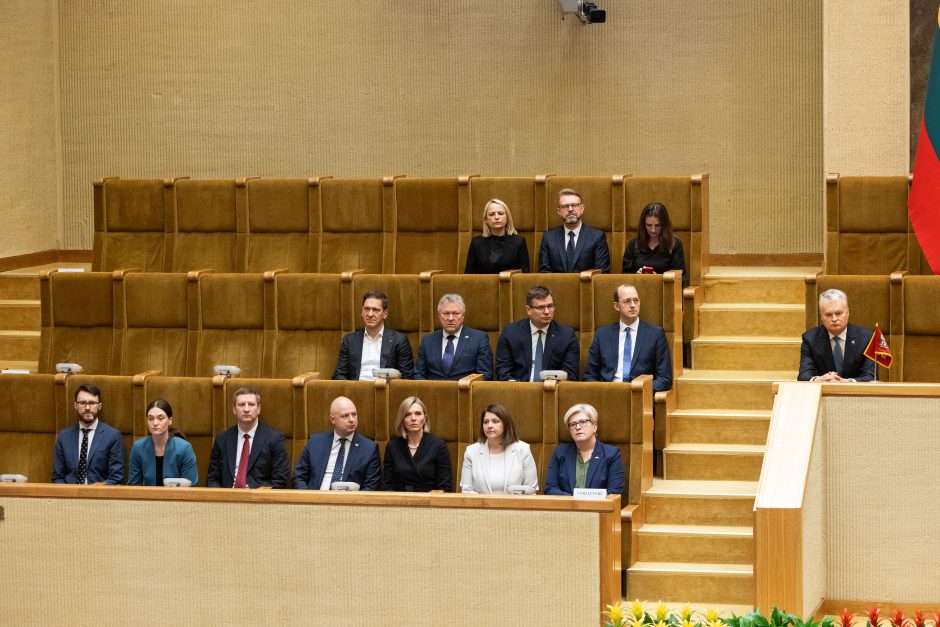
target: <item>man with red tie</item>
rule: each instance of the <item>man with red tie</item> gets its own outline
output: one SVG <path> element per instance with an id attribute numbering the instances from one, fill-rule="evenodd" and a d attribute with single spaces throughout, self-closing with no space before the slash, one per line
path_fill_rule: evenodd
<path id="1" fill-rule="evenodd" d="M 233 393 L 233 411 L 238 424 L 216 435 L 211 454 L 207 477 L 207 487 L 242 488 L 270 487 L 275 488 L 287 488 L 290 471 L 290 462 L 282 433 L 260 421 L 261 403 L 260 393 L 249 387 L 241 387 Z"/>

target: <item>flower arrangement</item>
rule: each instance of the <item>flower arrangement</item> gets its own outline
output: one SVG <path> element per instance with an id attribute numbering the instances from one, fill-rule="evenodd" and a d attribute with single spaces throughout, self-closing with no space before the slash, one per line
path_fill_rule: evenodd
<path id="1" fill-rule="evenodd" d="M 810 617 L 804 621 L 794 615 L 775 608 L 765 617 L 757 609 L 740 616 L 722 617 L 713 609 L 695 611 L 687 604 L 677 611 L 669 611 L 664 603 L 660 602 L 650 611 L 637 599 L 625 606 L 620 602 L 607 606 L 605 627 L 852 627 L 856 616 L 845 608 L 838 617 L 826 617 L 820 620 Z M 881 608 L 872 608 L 863 615 L 866 619 L 866 627 L 940 627 L 940 611 L 928 619 L 926 610 L 916 610 L 912 616 L 906 616 L 903 610 L 897 610 L 889 617 L 881 617 Z"/>

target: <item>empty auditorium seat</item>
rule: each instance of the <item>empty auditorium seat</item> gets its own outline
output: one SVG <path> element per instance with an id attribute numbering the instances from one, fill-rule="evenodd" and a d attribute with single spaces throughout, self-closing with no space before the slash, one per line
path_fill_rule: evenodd
<path id="1" fill-rule="evenodd" d="M 178 272 L 210 268 L 218 272 L 240 272 L 244 270 L 245 224 L 240 230 L 237 217 L 236 180 L 179 180 L 175 186 L 177 231 L 171 235 L 173 250 L 170 271 Z"/>
<path id="2" fill-rule="evenodd" d="M 257 272 L 278 269 L 286 269 L 292 272 L 314 271 L 316 250 L 311 232 L 314 212 L 319 212 L 317 191 L 307 179 L 252 179 L 246 181 L 248 226 L 246 262 L 246 272 Z"/>
<path id="3" fill-rule="evenodd" d="M 341 279 L 339 274 L 281 274 L 275 280 L 277 299 L 277 327 L 275 353 L 274 377 L 290 378 L 304 372 L 319 372 L 322 378 L 329 378 L 335 367 L 343 332 L 341 320 Z"/>
<path id="4" fill-rule="evenodd" d="M 396 224 L 394 266 L 392 271 L 398 274 L 415 273 L 430 270 L 438 270 L 444 273 L 454 274 L 464 269 L 458 265 L 462 252 L 464 256 L 470 240 L 470 228 L 469 207 L 461 207 L 458 190 L 460 181 L 456 178 L 401 178 L 394 181 L 394 203 Z"/>
<path id="5" fill-rule="evenodd" d="M 466 180 L 466 192 L 469 196 L 468 202 L 472 232 L 472 236 L 482 234 L 484 208 L 490 200 L 496 198 L 506 203 L 510 210 L 515 228 L 525 239 L 528 247 L 530 268 L 533 271 L 537 270 L 537 256 L 541 238 L 541 232 L 545 230 L 546 218 L 546 200 L 545 177 L 462 177 L 462 181 Z M 458 268 L 462 273 L 466 263 L 467 248 L 461 248 Z"/>
<path id="6" fill-rule="evenodd" d="M 55 374 L 0 374 L 0 402 L 4 410 L 0 413 L 0 474 L 21 474 L 26 476 L 30 482 L 48 483 L 51 478 L 54 444 L 57 432 L 66 426 L 65 403 L 57 402 Z"/>
<path id="7" fill-rule="evenodd" d="M 140 273 L 134 272 L 115 280 L 118 311 L 123 311 L 123 319 L 119 319 L 118 324 L 124 327 L 121 366 L 121 371 L 113 374 L 130 375 L 156 369 L 166 376 L 185 376 L 192 368 L 188 362 L 194 357 L 196 332 L 189 329 L 188 283 L 186 273 Z"/>
<path id="8" fill-rule="evenodd" d="M 174 179 L 126 180 L 115 178 L 105 178 L 94 181 L 94 234 L 92 271 L 105 271 L 122 268 L 137 268 L 144 271 L 163 271 L 165 267 L 165 251 L 166 231 L 174 228 L 173 203 Z"/>
<path id="9" fill-rule="evenodd" d="M 894 355 L 891 377 L 891 381 L 916 382 L 940 382 L 940 278 L 931 276 L 904 276 L 902 283 L 902 294 L 900 300 L 900 312 L 896 306 L 892 311 L 892 321 L 896 326 L 897 318 L 901 318 L 900 341 L 897 334 L 892 333 L 890 346 Z"/>
<path id="10" fill-rule="evenodd" d="M 391 178 L 383 183 L 383 179 L 337 179 L 325 178 L 314 181 L 315 189 L 311 192 L 319 194 L 319 218 L 314 217 L 314 237 L 319 237 L 319 248 L 316 263 L 309 271 L 325 273 L 336 273 L 357 269 L 370 273 L 392 272 L 393 268 L 391 256 L 393 237 L 391 217 L 394 190 Z"/>

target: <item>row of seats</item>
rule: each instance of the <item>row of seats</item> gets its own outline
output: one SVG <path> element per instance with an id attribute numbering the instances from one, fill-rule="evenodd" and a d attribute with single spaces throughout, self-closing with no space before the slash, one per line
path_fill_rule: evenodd
<path id="1" fill-rule="evenodd" d="M 664 328 L 674 359 L 674 376 L 680 375 L 682 365 L 681 272 L 669 272 L 663 275 L 604 275 L 589 271 L 580 274 L 530 274 L 506 271 L 500 275 L 462 275 L 425 273 L 421 275 L 248 273 L 154 273 L 123 271 L 80 273 L 50 271 L 41 274 L 41 331 L 39 372 L 53 373 L 58 362 L 76 362 L 89 374 L 131 375 L 156 370 L 167 376 L 212 376 L 215 364 L 237 365 L 245 377 L 290 378 L 306 372 L 319 372 L 322 379 L 332 376 L 342 336 L 361 326 L 360 308 L 362 295 L 368 290 L 382 290 L 389 296 L 388 326 L 407 334 L 416 356 L 420 337 L 439 326 L 435 307 L 443 293 L 460 293 L 468 304 L 465 325 L 488 332 L 493 350 L 501 330 L 509 322 L 526 317 L 525 296 L 529 288 L 540 283 L 552 289 L 557 307 L 554 319 L 573 328 L 580 337 L 583 368 L 595 328 L 618 320 L 613 305 L 613 290 L 623 282 L 634 283 L 641 297 L 641 319 Z"/>
<path id="2" fill-rule="evenodd" d="M 683 241 L 691 282 L 699 285 L 707 249 L 708 174 L 679 177 L 635 177 L 625 174 L 612 176 L 576 176 L 408 178 L 391 176 L 380 179 L 335 179 L 331 177 L 285 180 L 250 177 L 231 180 L 191 180 L 183 177 L 160 180 L 101 179 L 94 182 L 95 236 L 93 246 L 93 269 L 104 271 L 127 268 L 155 271 L 182 272 L 210 268 L 220 272 L 259 272 L 283 268 L 295 272 L 336 273 L 359 268 L 369 273 L 417 273 L 433 269 L 451 274 L 463 272 L 470 239 L 481 231 L 483 206 L 491 198 L 500 198 L 509 205 L 516 229 L 527 239 L 531 268 L 537 268 L 537 253 L 543 231 L 561 224 L 554 210 L 557 191 L 572 187 L 582 194 L 586 205 L 585 222 L 606 232 L 614 267 L 618 268 L 627 240 L 634 235 L 642 207 L 655 200 L 667 206 L 676 235 Z"/>
<path id="3" fill-rule="evenodd" d="M 589 402 L 599 410 L 599 438 L 620 448 L 628 478 L 623 503 L 639 503 L 644 462 L 647 477 L 652 471 L 650 454 L 652 389 L 650 376 L 641 377 L 630 384 L 568 382 L 518 383 L 481 381 L 474 375 L 457 382 L 392 380 L 371 382 L 324 381 L 303 377 L 291 379 L 256 379 L 217 377 L 114 376 L 0 374 L 0 379 L 0 472 L 25 474 L 33 482 L 49 482 L 56 433 L 77 421 L 72 402 L 77 387 L 89 382 L 101 389 L 101 419 L 123 432 L 127 456 L 133 441 L 147 434 L 145 417 L 147 404 L 158 397 L 167 400 L 174 409 L 174 426 L 184 433 L 195 449 L 201 483 L 205 481 L 214 435 L 236 423 L 232 411 L 232 392 L 243 385 L 251 386 L 261 393 L 261 419 L 285 434 L 287 448 L 295 464 L 310 434 L 331 429 L 328 410 L 333 399 L 343 394 L 355 402 L 359 415 L 359 432 L 377 442 L 383 454 L 386 443 L 399 434 L 393 432 L 398 405 L 408 396 L 418 396 L 426 403 L 432 432 L 448 443 L 456 489 L 464 450 L 479 436 L 479 417 L 486 404 L 501 403 L 509 410 L 520 438 L 530 444 L 542 486 L 554 445 L 571 440 L 563 421 L 565 411 L 577 402 Z"/>
<path id="4" fill-rule="evenodd" d="M 909 220 L 907 203 L 912 176 L 841 176 L 837 173 L 828 175 L 826 181 L 826 201 L 827 229 L 825 273 L 836 275 L 885 275 L 897 271 L 905 271 L 914 274 L 933 274 L 922 252 Z"/>
<path id="5" fill-rule="evenodd" d="M 877 323 L 884 334 L 894 357 L 891 369 L 879 368 L 879 380 L 897 382 L 940 382 L 940 277 L 911 275 L 900 271 L 889 275 L 840 276 L 821 274 L 811 274 L 806 277 L 805 300 L 807 329 L 818 325 L 818 295 L 829 289 L 839 289 L 847 294 L 851 322 L 870 328 Z"/>

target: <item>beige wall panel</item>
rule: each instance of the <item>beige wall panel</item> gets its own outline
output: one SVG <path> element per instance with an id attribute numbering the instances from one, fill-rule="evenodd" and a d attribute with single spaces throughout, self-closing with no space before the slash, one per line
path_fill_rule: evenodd
<path id="1" fill-rule="evenodd" d="M 438 176 L 475 172 L 496 175 L 637 173 L 646 175 L 711 173 L 712 251 L 718 253 L 821 252 L 822 92 L 822 8 L 818 0 L 796 0 L 772 4 L 744 0 L 608 3 L 608 24 L 583 27 L 575 18 L 562 19 L 557 4 L 548 0 L 417 2 L 405 7 L 373 0 L 337 12 L 334 2 L 106 1 L 61 3 L 65 215 L 69 247 L 91 247 L 92 180 L 97 176 L 150 177 L 187 174 L 197 177 L 337 175 L 342 177 L 387 175 Z"/>
<path id="2" fill-rule="evenodd" d="M 0 173 L 0 258 L 57 248 L 57 222 L 58 184 L 56 135 L 55 34 L 56 0 L 3 0 L 0 11 L 0 153 L 3 165 Z M 91 246 L 91 202 L 83 201 L 83 214 L 88 216 L 87 228 L 77 229 Z M 90 198 L 90 178 L 86 190 Z"/>
<path id="3" fill-rule="evenodd" d="M 846 175 L 902 175 L 909 173 L 910 60 L 909 45 L 909 0 L 825 0 L 824 69 L 825 93 L 825 170 Z"/>
<path id="4" fill-rule="evenodd" d="M 811 616 L 825 599 L 828 580 L 827 518 L 826 467 L 825 458 L 827 421 L 817 419 L 802 507 L 802 576 L 803 580 L 801 616 Z"/>
<path id="5" fill-rule="evenodd" d="M 916 603 L 932 603 L 940 599 L 940 564 L 934 557 L 940 553 L 940 536 L 937 532 L 940 518 L 940 503 L 936 498 L 940 477 L 940 466 L 934 462 L 940 441 L 940 398 L 893 398 L 869 397 L 824 397 L 823 406 L 827 431 L 828 557 L 828 598 L 843 600 L 892 600 Z"/>

